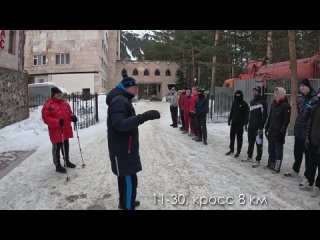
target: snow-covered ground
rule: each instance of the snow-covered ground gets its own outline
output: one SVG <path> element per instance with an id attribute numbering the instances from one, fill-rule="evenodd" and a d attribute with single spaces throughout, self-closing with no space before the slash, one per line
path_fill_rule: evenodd
<path id="1" fill-rule="evenodd" d="M 168 102 L 146 102 L 134 103 L 137 114 L 155 108 L 161 112 L 161 119 L 147 122 L 139 127 L 140 135 L 140 153 L 143 170 L 137 174 L 139 181 L 137 199 L 141 201 L 141 206 L 136 210 L 151 209 L 319 209 L 319 198 L 314 199 L 310 197 L 310 193 L 298 189 L 300 178 L 284 178 L 283 173 L 291 168 L 293 161 L 293 137 L 287 137 L 285 147 L 282 174 L 275 175 L 263 167 L 267 161 L 267 142 L 265 140 L 262 166 L 256 169 L 252 168 L 250 163 L 244 163 L 231 157 L 227 157 L 223 154 L 228 150 L 229 140 L 229 128 L 226 123 L 208 123 L 208 146 L 196 142 L 176 129 L 169 126 L 171 122 Z M 0 130 L 0 152 L 11 150 L 38 149 L 38 150 L 0 180 L 0 209 L 117 209 L 118 202 L 117 179 L 111 171 L 107 145 L 105 96 L 99 96 L 99 103 L 100 123 L 85 129 L 78 130 L 84 159 L 87 166 L 82 170 L 77 138 L 71 139 L 70 144 L 70 160 L 77 164 L 77 168 L 68 171 L 71 180 L 67 183 L 65 174 L 56 173 L 51 154 L 51 145 L 46 128 L 41 119 L 41 109 L 31 112 L 29 119 L 9 126 Z M 246 158 L 247 143 L 245 134 L 241 159 Z M 240 193 L 246 195 L 245 201 L 239 198 Z M 262 201 L 256 205 L 258 196 Z M 253 200 L 250 204 L 250 196 Z"/>

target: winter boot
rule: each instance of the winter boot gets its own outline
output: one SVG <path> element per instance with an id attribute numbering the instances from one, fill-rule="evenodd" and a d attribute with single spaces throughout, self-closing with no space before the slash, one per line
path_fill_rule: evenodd
<path id="1" fill-rule="evenodd" d="M 66 166 L 69 168 L 76 168 L 76 165 L 72 163 L 68 160 L 66 160 Z"/>
<path id="2" fill-rule="evenodd" d="M 198 137 L 194 140 L 197 142 L 202 142 L 202 139 Z"/>
<path id="3" fill-rule="evenodd" d="M 118 209 L 123 210 L 125 210 L 124 204 L 119 203 L 118 208 Z M 140 205 L 140 201 L 135 201 L 134 206 L 136 207 Z"/>
<path id="4" fill-rule="evenodd" d="M 65 168 L 60 165 L 62 164 L 57 164 L 56 167 L 56 172 L 62 173 L 66 173 L 66 169 Z"/>
<path id="5" fill-rule="evenodd" d="M 228 156 L 234 153 L 235 152 L 230 150 L 230 151 L 224 154 L 227 156 Z"/>
<path id="6" fill-rule="evenodd" d="M 234 158 L 238 158 L 240 156 L 240 152 L 237 152 L 234 157 Z"/>
<path id="7" fill-rule="evenodd" d="M 312 198 L 316 198 L 316 197 L 320 196 L 320 191 L 319 187 L 315 187 L 312 194 L 311 195 Z"/>
<path id="8" fill-rule="evenodd" d="M 207 142 L 204 138 L 203 140 L 203 144 L 206 145 L 207 145 Z"/>

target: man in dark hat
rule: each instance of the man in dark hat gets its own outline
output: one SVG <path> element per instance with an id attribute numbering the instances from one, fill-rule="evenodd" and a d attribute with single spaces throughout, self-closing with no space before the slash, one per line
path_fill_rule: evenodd
<path id="1" fill-rule="evenodd" d="M 294 133 L 295 138 L 294 149 L 294 156 L 295 160 L 291 171 L 285 174 L 285 176 L 290 177 L 294 177 L 298 176 L 300 169 L 303 157 L 305 154 L 305 168 L 304 177 L 303 181 L 299 185 L 301 189 L 306 190 L 312 190 L 311 186 L 309 186 L 308 181 L 309 159 L 309 155 L 308 151 L 305 147 L 306 131 L 308 122 L 311 112 L 313 106 L 318 103 L 318 98 L 313 88 L 312 88 L 308 79 L 305 79 L 300 82 L 300 89 L 301 95 L 298 99 L 297 108 L 298 106 L 298 114 L 297 118 L 295 122 Z"/>
<path id="2" fill-rule="evenodd" d="M 130 77 L 125 77 L 107 96 L 106 101 L 108 108 L 107 126 L 108 128 L 108 145 L 112 171 L 118 177 L 119 204 L 117 208 L 127 210 L 134 210 L 136 206 L 140 205 L 140 201 L 136 201 L 137 187 L 138 182 L 137 173 L 142 170 L 139 152 L 139 137 L 138 126 L 149 120 L 160 119 L 160 113 L 155 110 L 150 110 L 136 116 L 136 114 L 131 101 L 137 93 L 138 89 L 136 80 Z"/>
<path id="3" fill-rule="evenodd" d="M 77 118 L 72 112 L 70 106 L 67 101 L 63 99 L 61 90 L 55 86 L 51 90 L 51 97 L 47 100 L 42 109 L 42 119 L 48 126 L 49 133 L 50 139 L 52 143 L 52 147 L 53 161 L 56 167 L 56 171 L 61 173 L 65 173 L 66 169 L 61 166 L 60 159 L 60 151 L 65 155 L 66 161 L 66 166 L 64 167 L 74 168 L 77 166 L 69 161 L 69 141 L 68 139 L 73 137 L 71 122 L 77 123 Z M 66 152 L 63 153 L 63 148 Z M 62 148 L 62 144 L 65 146 Z"/>
<path id="4" fill-rule="evenodd" d="M 206 120 L 206 116 L 209 110 L 208 98 L 205 98 L 205 93 L 204 89 L 200 89 L 198 93 L 198 98 L 195 104 L 195 115 L 197 123 L 196 125 L 198 129 L 197 130 L 198 134 L 195 140 L 196 142 L 200 142 L 202 141 L 204 145 L 207 145 L 207 133 Z"/>
<path id="5" fill-rule="evenodd" d="M 242 161 L 252 161 L 254 147 L 255 143 L 257 147 L 257 155 L 255 160 L 252 165 L 252 167 L 256 167 L 260 166 L 260 161 L 262 157 L 263 151 L 263 132 L 264 126 L 267 120 L 267 102 L 263 99 L 262 94 L 262 89 L 260 86 L 256 86 L 253 90 L 253 94 L 254 98 L 250 102 L 249 120 L 248 127 L 246 125 L 245 128 L 248 132 L 248 140 L 249 144 L 247 154 L 248 154 L 248 158 Z"/>

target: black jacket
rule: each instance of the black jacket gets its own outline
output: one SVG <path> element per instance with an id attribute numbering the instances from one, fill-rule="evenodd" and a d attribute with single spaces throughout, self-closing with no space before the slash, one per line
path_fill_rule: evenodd
<path id="1" fill-rule="evenodd" d="M 314 90 L 312 88 L 311 90 L 307 96 L 303 96 L 299 97 L 297 106 L 298 108 L 298 115 L 295 123 L 294 132 L 295 137 L 299 138 L 300 139 L 305 139 L 306 135 L 306 131 L 308 122 L 311 112 L 313 106 L 318 103 L 318 98 Z"/>
<path id="2" fill-rule="evenodd" d="M 267 123 L 265 127 L 266 131 L 268 134 L 268 140 L 271 141 L 279 141 L 277 142 L 285 143 L 285 139 L 287 127 L 290 121 L 291 111 L 291 107 L 289 103 L 288 104 L 288 99 L 285 97 L 282 101 L 278 102 L 274 101 L 271 106 L 269 117 Z"/>
<path id="3" fill-rule="evenodd" d="M 228 120 L 229 123 L 236 124 L 244 125 L 248 124 L 249 110 L 249 108 L 247 102 L 243 100 L 243 92 L 239 90 L 237 91 L 236 91 L 234 96 L 234 100 L 232 104 L 231 111 Z M 239 94 L 240 96 L 238 97 L 235 95 Z"/>
<path id="4" fill-rule="evenodd" d="M 108 141 L 109 155 L 110 157 L 112 170 L 115 175 L 120 176 L 132 175 L 142 170 L 139 153 L 139 136 L 138 127 L 140 123 L 139 119 L 136 115 L 131 101 L 134 96 L 123 89 L 115 88 L 107 95 L 106 101 L 108 108 L 107 124 L 108 130 Z"/>
<path id="5" fill-rule="evenodd" d="M 199 116 L 206 116 L 207 112 L 208 114 L 209 108 L 208 100 L 206 97 L 205 99 L 203 95 L 198 95 L 198 98 L 195 104 L 195 114 Z"/>
<path id="6" fill-rule="evenodd" d="M 320 103 L 319 103 L 313 107 L 309 120 L 306 132 L 306 137 L 308 137 L 310 141 L 311 145 L 320 147 Z"/>
<path id="7" fill-rule="evenodd" d="M 247 127 L 256 129 L 258 128 L 262 130 L 267 120 L 267 102 L 260 96 L 262 95 L 256 95 L 253 100 L 250 101 L 250 107 L 249 122 L 249 126 Z"/>

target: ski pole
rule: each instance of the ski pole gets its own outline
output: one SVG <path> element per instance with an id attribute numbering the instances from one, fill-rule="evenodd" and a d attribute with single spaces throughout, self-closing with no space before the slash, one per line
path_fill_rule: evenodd
<path id="1" fill-rule="evenodd" d="M 76 123 L 74 123 L 74 126 L 76 130 L 78 142 L 79 147 L 80 151 L 80 153 L 82 161 L 82 168 L 83 168 L 87 165 L 85 164 L 84 163 L 82 153 L 81 146 L 80 145 L 80 141 L 78 133 L 78 129 Z"/>
<path id="2" fill-rule="evenodd" d="M 70 179 L 68 175 L 68 172 L 66 164 L 65 150 L 64 147 L 64 138 L 63 129 L 61 126 L 62 136 L 62 151 L 64 162 L 64 166 L 66 170 L 66 176 L 67 174 L 66 181 L 67 181 L 71 180 Z"/>

